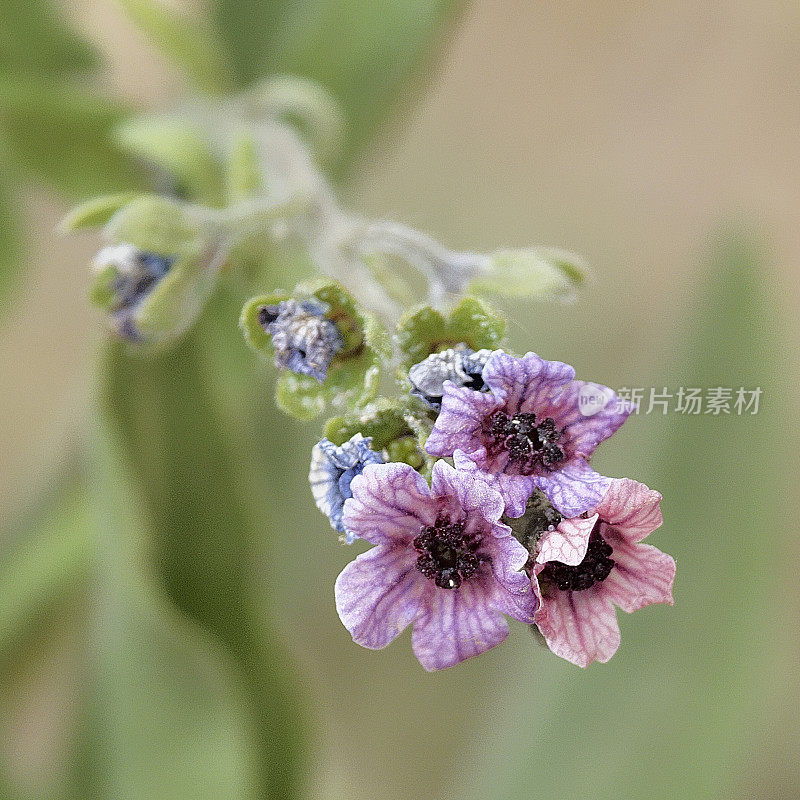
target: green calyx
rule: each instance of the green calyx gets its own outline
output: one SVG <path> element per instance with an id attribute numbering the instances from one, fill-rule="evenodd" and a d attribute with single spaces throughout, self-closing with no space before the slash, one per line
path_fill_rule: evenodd
<path id="1" fill-rule="evenodd" d="M 278 292 L 253 298 L 244 306 L 240 319 L 240 327 L 247 343 L 255 350 L 269 356 L 274 355 L 271 338 L 259 321 L 260 310 L 265 306 L 276 305 L 291 298 L 316 300 L 326 306 L 325 317 L 335 324 L 342 337 L 343 345 L 331 361 L 325 379 L 321 383 L 311 376 L 285 371 L 279 377 L 276 388 L 276 402 L 283 411 L 300 420 L 308 420 L 319 416 L 329 405 L 346 408 L 360 408 L 377 396 L 382 362 L 391 355 L 390 341 L 387 333 L 373 316 L 359 308 L 354 299 L 337 283 L 329 279 L 321 279 L 299 285 L 291 295 Z"/>
<path id="2" fill-rule="evenodd" d="M 424 451 L 424 444 L 430 429 L 403 405 L 397 401 L 382 397 L 360 410 L 330 419 L 325 425 L 324 436 L 339 447 L 358 433 L 372 439 L 372 449 L 378 451 L 386 450 L 390 461 L 406 463 L 419 470 L 429 466 L 429 458 Z"/>
<path id="3" fill-rule="evenodd" d="M 403 354 L 402 368 L 407 369 L 432 354 L 463 343 L 473 350 L 496 349 L 502 341 L 505 334 L 506 324 L 504 319 L 479 298 L 465 296 L 448 317 L 428 305 L 410 311 L 401 319 L 395 336 Z"/>

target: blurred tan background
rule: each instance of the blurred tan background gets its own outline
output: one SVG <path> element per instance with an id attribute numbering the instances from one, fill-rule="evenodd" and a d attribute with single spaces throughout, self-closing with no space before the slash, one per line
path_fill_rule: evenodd
<path id="1" fill-rule="evenodd" d="M 364 212 L 401 219 L 432 233 L 454 248 L 493 249 L 502 245 L 551 244 L 584 253 L 596 276 L 578 306 L 562 311 L 549 307 L 511 314 L 512 336 L 523 346 L 540 349 L 533 336 L 545 328 L 543 356 L 567 358 L 574 352 L 579 368 L 599 362 L 591 377 L 614 385 L 648 385 L 657 364 L 671 356 L 679 327 L 705 278 L 698 267 L 708 256 L 710 234 L 742 219 L 768 248 L 776 316 L 795 321 L 800 311 L 800 4 L 788 1 L 538 2 L 531 0 L 476 0 L 466 13 L 442 59 L 401 120 L 364 159 L 346 192 L 350 205 Z M 53 231 L 63 209 L 33 187 L 24 198 L 33 231 L 33 264 L 17 312 L 0 329 L 0 373 L 2 380 L 0 515 L 51 480 L 52 454 L 68 448 L 92 388 L 88 368 L 101 321 L 85 302 L 86 267 L 97 242 L 92 236 L 62 240 Z M 398 758 L 378 749 L 406 705 L 403 696 L 388 700 L 385 715 L 373 705 L 379 690 L 362 698 L 363 711 L 379 721 L 374 743 L 343 727 L 355 710 L 337 708 L 338 696 L 353 678 L 340 670 L 328 673 L 319 651 L 323 644 L 336 666 L 347 665 L 351 646 L 328 608 L 316 642 L 294 641 L 305 667 L 319 684 L 320 716 L 333 724 L 312 780 L 315 797 L 376 797 L 387 780 L 394 781 L 391 798 L 410 780 L 409 791 L 425 792 L 425 772 L 409 777 L 403 772 L 434 743 L 426 730 L 403 731 Z M 65 0 L 66 10 L 107 55 L 109 87 L 144 105 L 167 103 L 181 91 L 174 74 L 112 4 L 98 0 Z M 31 741 L 58 749 L 60 716 L 49 705 L 67 702 L 68 669 L 31 677 L 30 705 L 17 707 L 16 747 L 19 770 L 37 771 L 24 756 Z M 793 740 L 784 736 L 792 711 L 790 702 L 775 719 L 776 739 L 752 766 L 751 774 L 793 761 Z M 285 625 L 313 610 L 288 572 L 282 596 L 292 611 Z M 416 709 L 447 680 L 427 682 L 409 666 L 407 690 Z M 565 352 L 554 349 L 563 319 L 581 321 L 583 341 Z M 791 382 L 799 379 L 797 326 L 790 326 Z M 375 765 L 353 789 L 355 751 Z M 460 672 L 464 685 L 480 692 L 480 673 L 470 664 Z M 780 655 L 798 651 L 797 631 L 788 631 Z M 58 641 L 52 663 L 61 666 L 71 643 Z M 456 739 L 437 753 L 440 758 L 454 757 L 463 743 Z M 756 777 L 742 796 L 766 796 Z M 797 496 L 796 478 L 790 476 L 785 489 Z M 793 538 L 786 553 L 793 559 L 800 553 Z M 785 797 L 786 778 L 770 796 Z M 527 642 L 509 646 L 512 658 Z"/>

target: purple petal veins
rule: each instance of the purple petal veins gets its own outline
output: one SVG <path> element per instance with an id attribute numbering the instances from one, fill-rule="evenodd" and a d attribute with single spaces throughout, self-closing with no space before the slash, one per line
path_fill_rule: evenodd
<path id="1" fill-rule="evenodd" d="M 577 516 L 597 507 L 611 482 L 592 470 L 587 461 L 599 443 L 610 436 L 622 425 L 630 411 L 620 407 L 615 393 L 606 387 L 574 380 L 574 369 L 567 364 L 547 361 L 530 352 L 519 359 L 497 350 L 485 364 L 482 375 L 487 392 L 480 392 L 445 381 L 441 409 L 425 448 L 433 456 L 450 456 L 459 451 L 475 463 L 491 485 L 501 493 L 507 505 L 506 512 L 511 517 L 521 516 L 535 487 L 542 489 L 557 509 L 565 516 Z M 588 396 L 594 401 L 598 395 L 606 401 L 602 407 L 588 406 L 582 401 Z"/>
<path id="2" fill-rule="evenodd" d="M 448 667 L 499 644 L 509 632 L 504 614 L 530 624 L 539 604 L 524 568 L 530 555 L 500 520 L 504 508 L 501 496 L 484 481 L 440 461 L 434 465 L 431 488 L 410 466 L 398 463 L 369 465 L 351 482 L 352 497 L 344 503 L 344 526 L 377 546 L 348 565 L 336 581 L 335 595 L 339 615 L 356 642 L 370 648 L 383 648 L 409 624 L 413 625 L 412 647 L 421 664 L 429 671 Z"/>

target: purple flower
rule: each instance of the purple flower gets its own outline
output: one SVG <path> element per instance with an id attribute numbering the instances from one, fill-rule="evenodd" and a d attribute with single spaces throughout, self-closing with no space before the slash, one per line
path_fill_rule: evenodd
<path id="1" fill-rule="evenodd" d="M 431 408 L 438 412 L 441 408 L 445 382 L 449 381 L 458 386 L 463 386 L 480 391 L 485 390 L 481 372 L 491 354 L 490 350 L 473 351 L 464 344 L 433 354 L 410 368 L 408 375 L 412 387 L 411 394 L 421 399 Z"/>
<path id="2" fill-rule="evenodd" d="M 313 377 L 321 383 L 325 379 L 331 360 L 344 346 L 343 338 L 335 323 L 324 316 L 329 309 L 327 305 L 315 300 L 302 300 L 289 299 L 274 305 L 265 305 L 259 309 L 258 320 L 265 332 L 271 335 L 275 354 L 275 363 L 277 367 Z"/>
<path id="3" fill-rule="evenodd" d="M 529 578 L 523 570 L 530 553 L 512 536 L 510 528 L 499 521 L 504 509 L 501 496 L 483 481 L 458 472 L 442 460 L 433 465 L 432 486 L 408 464 L 369 465 L 351 482 L 352 498 L 344 502 L 344 526 L 376 546 L 358 557 L 345 568 L 336 581 L 335 592 L 337 612 L 356 643 L 373 650 L 385 647 L 409 625 L 413 625 L 412 648 L 426 670 L 445 669 L 503 642 L 509 631 L 503 613 L 524 622 L 531 622 L 538 606 Z"/>
<path id="4" fill-rule="evenodd" d="M 614 479 L 594 515 L 588 518 L 565 519 L 552 531 L 544 531 L 536 554 L 534 589 L 542 598 L 536 617 L 536 623 L 554 653 L 584 668 L 593 661 L 608 662 L 621 642 L 614 604 L 629 613 L 654 603 L 673 604 L 672 587 L 675 575 L 675 562 L 670 556 L 649 545 L 642 544 L 642 540 L 662 524 L 661 495 L 644 485 L 628 479 Z"/>
<path id="5" fill-rule="evenodd" d="M 352 496 L 351 485 L 353 478 L 361 473 L 367 464 L 385 462 L 383 455 L 371 449 L 372 438 L 358 433 L 339 447 L 324 437 L 313 449 L 309 480 L 317 507 L 329 518 L 332 528 L 345 534 L 344 541 L 351 545 L 357 536 L 351 531 L 346 530 L 342 519 L 344 502 Z"/>
<path id="6" fill-rule="evenodd" d="M 596 473 L 587 462 L 597 446 L 620 427 L 631 410 L 622 408 L 615 393 L 606 387 L 574 379 L 574 369 L 565 363 L 545 361 L 533 353 L 517 358 L 496 350 L 483 369 L 483 379 L 490 392 L 484 393 L 446 383 L 441 412 L 426 443 L 426 451 L 435 457 L 454 455 L 458 468 L 466 468 L 469 459 L 506 501 L 506 515 L 520 517 L 535 487 L 540 488 L 559 512 L 568 517 L 575 517 L 598 506 L 611 480 Z"/>

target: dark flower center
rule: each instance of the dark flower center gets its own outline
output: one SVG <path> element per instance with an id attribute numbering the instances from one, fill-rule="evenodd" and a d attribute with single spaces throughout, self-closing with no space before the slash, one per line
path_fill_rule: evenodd
<path id="1" fill-rule="evenodd" d="M 501 452 L 508 452 L 511 462 L 524 474 L 531 474 L 539 467 L 549 470 L 555 468 L 564 458 L 564 450 L 557 444 L 563 435 L 550 416 L 538 422 L 535 413 L 518 413 L 511 417 L 499 411 L 488 417 L 484 424 L 483 433 L 491 454 L 496 455 Z"/>
<path id="2" fill-rule="evenodd" d="M 605 580 L 611 572 L 615 564 L 614 560 L 610 558 L 614 549 L 603 539 L 596 525 L 591 534 L 586 555 L 581 563 L 576 566 L 569 566 L 559 562 L 548 562 L 538 577 L 549 579 L 560 591 L 581 591 Z"/>
<path id="3" fill-rule="evenodd" d="M 446 589 L 458 589 L 463 581 L 475 575 L 480 565 L 489 559 L 477 553 L 480 545 L 480 537 L 465 535 L 463 522 L 452 522 L 440 516 L 434 525 L 423 527 L 420 533 L 413 541 L 413 545 L 420 554 L 416 563 L 417 569 L 426 577 L 434 580 L 438 587 Z"/>

